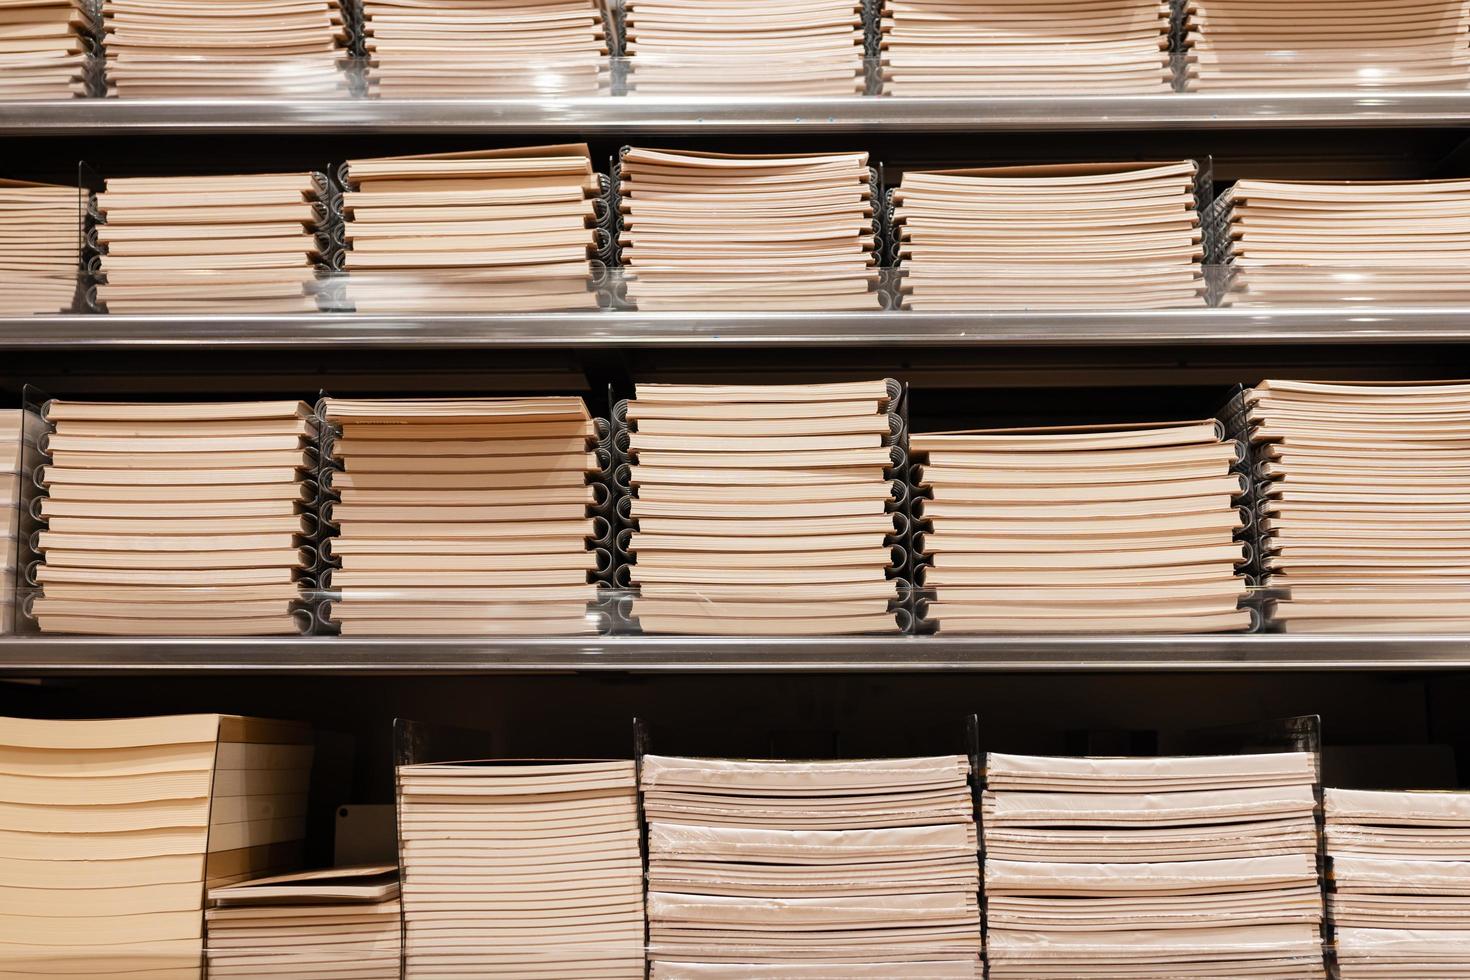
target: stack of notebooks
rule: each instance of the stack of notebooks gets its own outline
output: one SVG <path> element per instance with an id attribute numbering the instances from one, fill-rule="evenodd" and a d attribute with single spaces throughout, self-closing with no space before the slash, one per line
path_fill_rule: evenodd
<path id="1" fill-rule="evenodd" d="M 298 402 L 183 403 L 89 403 L 56 400 L 45 405 L 44 417 L 56 430 L 48 435 L 41 516 L 47 523 L 36 544 L 43 557 L 34 573 L 43 590 L 31 609 L 43 632 L 133 635 L 260 635 L 300 633 L 292 608 L 299 596 L 298 572 L 310 562 L 299 538 L 314 530 L 305 509 L 316 496 L 302 471 L 315 468 L 315 423 L 306 404 Z"/>
<path id="2" fill-rule="evenodd" d="M 633 761 L 585 762 L 420 764 L 398 767 L 399 816 L 406 929 L 405 977 L 409 980 L 456 977 L 581 978 L 640 980 L 644 977 L 644 905 L 636 772 Z"/>
<path id="3" fill-rule="evenodd" d="M 0 100 L 61 99 L 86 96 L 89 47 L 96 27 L 88 0 L 0 0 Z"/>
<path id="4" fill-rule="evenodd" d="M 0 960 L 0 974 L 9 977 L 70 976 L 197 980 L 202 976 L 205 888 L 291 867 L 300 857 L 313 750 L 309 726 L 218 714 L 87 721 L 0 720 Z"/>
<path id="5" fill-rule="evenodd" d="M 363 0 L 363 26 L 369 62 L 369 93 L 386 98 L 578 96 L 605 94 L 609 79 L 607 15 L 601 0 L 457 0 L 451 4 L 419 0 Z"/>
<path id="6" fill-rule="evenodd" d="M 1470 294 L 1463 271 L 1470 254 L 1470 180 L 1385 181 L 1296 181 L 1240 180 L 1216 204 L 1228 218 L 1228 256 L 1236 273 L 1228 299 L 1235 305 L 1309 303 L 1345 304 L 1378 302 L 1424 304 L 1464 302 Z"/>
<path id="7" fill-rule="evenodd" d="M 83 214 L 81 193 L 74 187 L 0 179 L 0 276 L 4 281 L 4 290 L 0 292 L 0 315 L 31 315 L 67 312 L 72 306 L 76 296 L 81 251 Z"/>
<path id="8" fill-rule="evenodd" d="M 884 94 L 904 97 L 1070 94 L 1086 95 L 1166 93 L 1172 90 L 1173 74 L 1168 50 L 1172 7 L 1167 0 L 1122 0 L 1101 5 L 1094 0 L 1058 0 L 1041 10 L 1029 0 L 889 0 L 882 21 Z"/>
<path id="9" fill-rule="evenodd" d="M 905 306 L 922 311 L 1069 309 L 1150 309 L 1204 305 L 1203 246 L 1195 193 L 1196 164 L 1183 163 L 1069 164 L 905 173 L 893 195 L 893 221 L 902 276 L 899 289 Z"/>
<path id="10" fill-rule="evenodd" d="M 411 635 L 428 634 L 532 635 L 592 632 L 587 608 L 597 589 L 588 579 L 598 568 L 598 556 L 587 544 L 595 529 L 589 510 L 597 501 L 590 481 L 598 476 L 597 425 L 580 397 L 395 400 L 325 399 L 325 419 L 342 428 L 329 453 L 344 469 L 331 475 L 330 488 L 340 495 L 329 516 L 341 530 L 329 547 L 342 566 L 331 574 L 330 589 L 341 594 L 331 611 L 345 634 Z"/>
<path id="11" fill-rule="evenodd" d="M 595 199 L 603 192 L 585 143 L 348 161 L 343 171 L 346 250 L 342 266 L 351 273 L 347 295 L 358 312 L 509 312 L 593 308 L 598 301 L 588 285 L 600 246 Z"/>
<path id="12" fill-rule="evenodd" d="M 97 301 L 112 313 L 159 313 L 228 310 L 232 312 L 315 312 L 315 267 L 326 245 L 319 235 L 327 219 L 325 177 L 314 173 L 109 179 L 96 201 L 103 220 L 94 230 L 102 252 L 99 268 L 106 282 L 98 287 Z"/>
<path id="13" fill-rule="evenodd" d="M 1314 980 L 1325 977 L 1320 931 L 1323 915 L 1317 863 L 1315 758 L 1310 752 L 1234 756 L 1107 759 L 1012 756 L 990 754 L 983 811 L 989 976 L 993 978 L 1238 977 Z"/>
<path id="14" fill-rule="evenodd" d="M 714 760 L 648 756 L 643 760 L 642 783 L 649 834 L 649 953 L 652 980 L 855 978 L 980 978 L 982 947 L 976 829 L 968 759 L 958 756 L 879 760 L 795 762 Z"/>
<path id="15" fill-rule="evenodd" d="M 14 626 L 14 617 L 17 562 L 23 523 L 20 519 L 22 498 L 20 483 L 25 465 L 23 446 L 25 427 L 25 416 L 22 410 L 0 410 L 0 514 L 4 515 L 0 537 L 0 634 L 10 633 Z"/>
<path id="16" fill-rule="evenodd" d="M 1329 789 L 1324 792 L 1325 829 L 1332 889 L 1328 896 L 1328 914 L 1334 928 L 1338 975 L 1345 980 L 1373 977 L 1470 977 L 1470 796 L 1461 793 L 1360 791 Z"/>
<path id="17" fill-rule="evenodd" d="M 623 0 L 631 95 L 716 95 L 760 93 L 783 96 L 852 96 L 866 91 L 863 0 L 765 0 L 758 4 L 731 4 L 721 0 Z"/>
<path id="18" fill-rule="evenodd" d="M 228 3 L 193 4 L 162 0 L 102 0 L 109 96 L 149 98 L 319 98 L 348 93 L 348 79 L 337 63 L 346 56 L 347 30 L 338 0 L 238 0 Z"/>
<path id="19" fill-rule="evenodd" d="M 885 381 L 817 385 L 727 386 L 639 384 L 627 408 L 633 496 L 627 505 L 638 529 L 630 537 L 630 583 L 640 590 L 632 610 L 646 632 L 769 635 L 860 633 L 896 630 L 897 585 L 888 573 L 894 559 L 888 540 L 897 527 L 890 506 L 895 488 L 885 474 L 895 452 L 889 444 L 893 423 L 886 411 L 894 395 Z"/>
<path id="20" fill-rule="evenodd" d="M 629 297 L 643 310 L 751 309 L 756 310 L 874 310 L 879 308 L 871 179 L 867 153 L 740 156 L 714 153 L 628 148 L 622 157 L 620 254 L 629 278 Z"/>
<path id="21" fill-rule="evenodd" d="M 1452 633 L 1470 627 L 1470 383 L 1323 383 L 1272 380 L 1245 393 L 1245 422 L 1257 447 L 1264 585 L 1287 593 L 1273 604 L 1271 620 L 1289 632 L 1345 632 Z"/>
<path id="22" fill-rule="evenodd" d="M 1231 472 L 1240 446 L 1225 440 L 1216 420 L 1167 424 L 913 434 L 909 444 L 915 460 L 915 484 L 932 495 L 915 508 L 930 528 L 917 548 L 930 559 L 921 582 L 935 594 L 926 614 L 943 632 L 1087 632 L 1184 633 L 1244 630 L 1251 626 L 1251 613 L 1238 607 L 1248 588 L 1237 567 L 1247 559 L 1247 547 L 1233 537 L 1246 519 L 1232 501 L 1245 490 L 1243 478 Z"/>
<path id="23" fill-rule="evenodd" d="M 300 980 L 397 980 L 400 976 L 402 926 L 396 865 L 343 867 L 259 878 L 211 889 L 207 895 L 212 907 L 206 912 L 208 976 L 271 980 L 285 977 Z"/>
<path id="24" fill-rule="evenodd" d="M 1466 36 L 1467 7 L 1464 0 L 1419 0 L 1413 3 L 1341 2 L 1334 0 L 1192 0 L 1192 88 L 1203 91 L 1225 91 L 1369 88 L 1423 89 L 1464 88 L 1470 84 L 1470 50 Z"/>

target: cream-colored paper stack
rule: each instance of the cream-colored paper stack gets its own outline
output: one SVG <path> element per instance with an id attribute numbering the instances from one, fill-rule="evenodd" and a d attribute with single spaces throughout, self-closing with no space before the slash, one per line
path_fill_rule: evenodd
<path id="1" fill-rule="evenodd" d="M 764 0 L 759 4 L 732 4 L 724 0 L 623 0 L 630 94 L 638 95 L 696 95 L 764 94 L 784 96 L 852 96 L 865 92 L 863 4 L 860 0 Z"/>
<path id="2" fill-rule="evenodd" d="M 61 313 L 70 310 L 76 297 L 82 235 L 82 200 L 78 188 L 0 179 L 0 276 L 5 286 L 0 292 L 0 315 L 29 315 Z"/>
<path id="3" fill-rule="evenodd" d="M 104 251 L 99 268 L 106 281 L 97 287 L 97 299 L 109 312 L 122 314 L 206 311 L 257 312 L 312 312 L 318 308 L 314 295 L 315 269 L 322 248 L 317 235 L 325 221 L 325 179 L 318 173 L 223 176 L 112 178 L 96 199 L 104 222 L 96 227 L 97 242 Z"/>
<path id="4" fill-rule="evenodd" d="M 315 494 L 302 473 L 315 468 L 315 424 L 307 405 L 299 402 L 181 403 L 89 403 L 57 400 L 47 404 L 44 417 L 56 427 L 47 437 L 42 516 L 48 523 L 37 544 L 44 557 L 35 572 L 42 589 L 31 610 L 43 632 L 133 635 L 255 635 L 300 633 L 292 608 L 299 598 L 298 571 L 309 563 L 309 553 L 299 547 L 301 537 L 314 529 L 305 509 Z"/>
<path id="5" fill-rule="evenodd" d="M 0 414 L 0 514 L 4 514 L 3 532 L 0 536 L 0 633 L 10 633 L 14 625 L 15 592 L 19 537 L 22 525 L 19 508 L 21 503 L 20 485 L 24 464 L 23 440 L 24 436 L 24 413 L 20 410 L 2 410 Z"/>
<path id="6" fill-rule="evenodd" d="M 103 0 L 108 95 L 143 98 L 326 98 L 348 94 L 349 81 L 338 62 L 347 56 L 347 33 L 338 0 L 231 0 L 203 4 L 164 0 Z"/>
<path id="7" fill-rule="evenodd" d="M 366 0 L 363 5 L 370 93 L 386 98 L 465 97 L 593 96 L 607 91 L 609 80 L 607 14 L 599 0 Z"/>
<path id="8" fill-rule="evenodd" d="M 1064 0 L 1041 7 L 1026 0 L 888 0 L 882 21 L 884 94 L 906 97 L 1074 94 L 1085 95 L 1166 93 L 1172 90 L 1173 73 L 1169 56 L 1170 4 L 1164 0 L 1121 0 L 1103 5 L 1094 0 Z"/>
<path id="9" fill-rule="evenodd" d="M 398 782 L 407 980 L 461 977 L 641 979 L 644 975 L 644 906 L 636 773 L 633 761 L 586 762 L 422 764 L 398 767 Z"/>
<path id="10" fill-rule="evenodd" d="M 61 99 L 87 96 L 88 39 L 94 34 L 94 23 L 86 0 L 0 0 L 0 100 Z"/>
<path id="11" fill-rule="evenodd" d="M 714 760 L 647 756 L 642 769 L 645 814 L 649 823 L 649 911 L 651 976 L 656 980 L 757 977 L 780 980 L 805 978 L 979 978 L 982 974 L 976 826 L 967 759 L 959 756 L 880 760 L 791 762 Z"/>
<path id="12" fill-rule="evenodd" d="M 905 173 L 893 196 L 904 305 L 922 311 L 1069 309 L 1154 309 L 1204 305 L 1203 246 L 1194 188 L 1197 167 L 1191 160 L 1173 163 L 1069 164 Z"/>
<path id="13" fill-rule="evenodd" d="M 587 576 L 597 570 L 598 556 L 587 546 L 595 525 L 587 509 L 597 501 L 590 481 L 598 472 L 596 423 L 580 397 L 395 400 L 326 399 L 326 419 L 342 427 L 331 453 L 345 469 L 332 475 L 331 487 L 341 495 L 330 517 L 341 529 L 329 546 L 343 567 L 332 574 L 331 589 L 342 597 L 331 607 L 345 634 L 431 634 L 536 635 L 592 632 L 587 606 L 597 591 Z"/>
<path id="14" fill-rule="evenodd" d="M 785 635 L 884 632 L 898 628 L 892 608 L 899 589 L 886 574 L 894 559 L 886 540 L 896 528 L 888 509 L 894 490 L 884 471 L 891 463 L 888 384 L 878 381 L 821 385 L 729 386 L 638 384 L 636 398 L 628 403 L 632 487 L 631 514 L 639 528 L 631 537 L 631 583 L 640 589 L 633 611 L 646 632 Z"/>
<path id="15" fill-rule="evenodd" d="M 511 312 L 594 308 L 598 300 L 589 283 L 599 245 L 595 200 L 603 191 L 584 143 L 421 156 L 348 161 L 344 198 L 348 297 L 359 312 Z"/>
<path id="16" fill-rule="evenodd" d="M 983 804 L 988 975 L 993 978 L 1202 977 L 1266 977 L 1289 980 L 1325 977 L 1320 934 L 1323 911 L 1318 879 L 1314 756 L 1306 752 L 1238 756 L 1106 759 L 991 755 Z"/>
<path id="17" fill-rule="evenodd" d="M 622 229 L 619 234 L 620 258 L 629 278 L 628 295 L 644 310 L 724 309 L 785 310 L 875 310 L 881 304 L 871 286 L 877 282 L 872 194 L 867 153 L 738 156 L 725 154 L 631 148 L 625 151 L 621 163 Z"/>
<path id="18" fill-rule="evenodd" d="M 1222 196 L 1221 207 L 1229 208 L 1230 253 L 1235 274 L 1229 299 L 1234 305 L 1331 304 L 1455 304 L 1470 298 L 1470 285 L 1462 272 L 1470 256 L 1470 180 L 1391 181 L 1296 181 L 1240 180 Z"/>
<path id="19" fill-rule="evenodd" d="M 1237 607 L 1248 587 L 1236 567 L 1247 559 L 1245 546 L 1233 538 L 1245 521 L 1233 499 L 1245 490 L 1243 479 L 1230 471 L 1240 447 L 1224 440 L 1218 422 L 1206 420 L 1187 423 L 915 434 L 910 439 L 918 486 L 933 497 L 922 502 L 922 518 L 932 527 L 919 548 L 932 559 L 921 582 L 936 594 L 926 613 L 945 632 L 1087 632 L 1184 633 L 1244 630 L 1252 624 L 1249 612 Z"/>
<path id="20" fill-rule="evenodd" d="M 184 716 L 78 721 L 0 720 L 0 975 L 15 977 L 71 976 L 195 980 L 201 977 L 205 888 L 290 867 L 300 859 L 314 747 L 308 725 L 219 715 Z"/>
<path id="21" fill-rule="evenodd" d="M 1332 889 L 1328 896 L 1328 914 L 1333 923 L 1339 975 L 1345 980 L 1374 977 L 1433 977 L 1470 976 L 1470 797 L 1463 793 L 1387 792 L 1329 789 L 1324 792 L 1325 829 Z"/>
<path id="22" fill-rule="evenodd" d="M 1290 593 L 1272 605 L 1271 620 L 1289 632 L 1455 633 L 1470 627 L 1470 383 L 1326 383 L 1271 380 L 1245 394 L 1263 486 L 1262 519 L 1265 585 Z"/>
<path id="23" fill-rule="evenodd" d="M 402 926 L 397 866 L 389 865 L 334 868 L 266 877 L 210 889 L 208 896 L 212 907 L 206 911 L 208 976 L 266 980 L 288 977 L 303 980 L 396 980 L 401 976 Z"/>
<path id="24" fill-rule="evenodd" d="M 1470 84 L 1469 4 L 1464 0 L 1424 0 L 1414 3 L 1387 3 L 1365 0 L 1191 0 L 1194 90 L 1206 91 L 1388 89 L 1462 89 Z"/>

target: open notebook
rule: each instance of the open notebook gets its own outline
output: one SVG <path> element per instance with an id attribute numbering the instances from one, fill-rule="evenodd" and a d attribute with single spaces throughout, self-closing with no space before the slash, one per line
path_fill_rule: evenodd
<path id="1" fill-rule="evenodd" d="M 340 427 L 329 456 L 343 468 L 330 474 L 330 487 L 338 496 L 327 516 L 340 529 L 328 547 L 342 567 L 332 572 L 328 588 L 340 596 L 329 613 L 347 635 L 417 635 L 421 634 L 534 635 L 592 632 L 587 606 L 597 592 L 588 577 L 599 569 L 597 552 L 588 544 L 596 525 L 589 509 L 601 499 L 591 482 L 601 470 L 595 450 L 599 428 L 580 397 L 391 400 L 326 399 L 326 419 Z"/>
<path id="2" fill-rule="evenodd" d="M 1142 163 L 1064 164 L 904 173 L 893 195 L 893 217 L 904 306 L 919 310 L 1145 309 L 1204 305 L 1203 248 L 1195 192 L 1197 165 L 1192 161 Z"/>
<path id="3" fill-rule="evenodd" d="M 313 751 L 310 727 L 295 723 L 216 715 L 70 721 L 0 719 L 0 969 L 7 976 L 147 977 L 151 980 L 199 980 L 202 970 L 205 889 L 292 867 L 300 860 Z"/>
<path id="4" fill-rule="evenodd" d="M 0 275 L 4 280 L 4 290 L 0 292 L 0 315 L 52 314 L 70 311 L 75 301 L 82 242 L 82 200 L 76 187 L 0 179 Z"/>
<path id="5" fill-rule="evenodd" d="M 1032 0 L 887 0 L 882 21 L 883 94 L 904 97 L 1070 94 L 1084 95 L 1168 93 L 1174 77 L 1168 52 L 1172 5 L 1164 0 L 1120 0 L 1106 4 L 1091 0 L 1057 0 L 1040 7 Z"/>
<path id="6" fill-rule="evenodd" d="M 61 99 L 86 96 L 90 49 L 96 31 L 95 16 L 88 0 L 3 0 L 0 4 L 0 101 L 24 99 Z"/>
<path id="7" fill-rule="evenodd" d="M 962 757 L 835 761 L 724 760 L 646 756 L 642 768 L 644 807 L 649 824 L 649 915 L 651 976 L 657 980 L 751 977 L 791 980 L 807 977 L 976 978 L 982 976 L 977 835 L 968 761 Z"/>

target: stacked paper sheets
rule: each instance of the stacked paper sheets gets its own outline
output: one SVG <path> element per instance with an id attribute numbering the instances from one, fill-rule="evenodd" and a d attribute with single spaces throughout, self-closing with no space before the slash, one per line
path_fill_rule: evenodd
<path id="1" fill-rule="evenodd" d="M 406 921 L 406 979 L 466 977 L 641 979 L 644 975 L 644 906 L 635 763 L 615 762 L 483 763 L 411 765 L 398 768 L 399 822 L 403 868 L 402 900 Z"/>
<path id="2" fill-rule="evenodd" d="M 86 96 L 89 53 L 96 27 L 88 0 L 0 0 L 0 100 L 31 99 L 61 99 Z"/>
<path id="3" fill-rule="evenodd" d="M 645 95 L 717 95 L 761 93 L 784 96 L 835 96 L 861 94 L 865 91 L 863 0 L 764 0 L 759 4 L 731 4 L 723 0 L 623 0 L 630 92 Z"/>
<path id="4" fill-rule="evenodd" d="M 874 310 L 881 304 L 872 287 L 877 281 L 871 176 L 866 153 L 737 156 L 725 154 L 631 148 L 624 151 L 621 166 L 621 259 L 629 279 L 629 296 L 644 310 L 746 309 L 785 310 Z"/>
<path id="5" fill-rule="evenodd" d="M 206 912 L 208 976 L 271 980 L 286 977 L 307 980 L 396 980 L 400 977 L 401 935 L 402 926 L 397 866 L 346 867 L 261 878 L 209 890 L 209 899 L 213 907 Z"/>
<path id="6" fill-rule="evenodd" d="M 1204 305 L 1203 247 L 1195 193 L 1196 164 L 1184 161 L 1175 163 L 1069 164 L 905 173 L 893 195 L 893 216 L 902 271 L 901 292 L 905 306 L 924 311 L 980 309 L 994 310 L 1127 308 L 1148 309 Z"/>
<path id="7" fill-rule="evenodd" d="M 892 462 L 889 383 L 877 381 L 820 385 L 728 386 L 639 384 L 628 409 L 633 518 L 631 583 L 640 589 L 633 610 L 645 631 L 764 635 L 858 633 L 895 630 L 896 581 L 887 575 L 895 559 L 887 541 L 895 531 L 895 516 L 888 511 L 896 489 L 884 472 Z"/>
<path id="8" fill-rule="evenodd" d="M 1219 977 L 1324 978 L 1320 932 L 1322 909 L 1317 870 L 1315 763 L 1310 753 L 1204 757 L 1104 759 L 1013 756 L 989 755 L 983 809 L 989 976 L 993 978 Z"/>
<path id="9" fill-rule="evenodd" d="M 596 201 L 603 189 L 584 143 L 421 156 L 352 160 L 346 167 L 344 268 L 351 272 L 347 296 L 359 312 L 514 312 L 595 307 L 597 300 L 588 283 L 599 247 Z"/>
<path id="10" fill-rule="evenodd" d="M 338 0 L 231 0 L 227 3 L 196 4 L 171 0 L 103 0 L 108 95 L 126 97 L 171 98 L 321 98 L 348 93 L 348 79 L 337 63 L 346 56 L 347 33 Z"/>
<path id="11" fill-rule="evenodd" d="M 976 978 L 982 976 L 976 828 L 967 759 L 956 756 L 888 760 L 789 762 L 709 760 L 647 756 L 641 769 L 645 811 L 649 824 L 649 956 L 654 980 L 718 978 Z"/>
<path id="12" fill-rule="evenodd" d="M 0 542 L 0 592 L 5 597 L 13 597 L 15 593 L 15 579 L 18 550 L 18 537 L 21 532 L 20 510 L 21 502 L 20 485 L 24 464 L 23 442 L 25 416 L 21 410 L 0 410 L 0 514 L 4 514 Z M 0 633 L 11 633 L 14 623 L 14 602 L 0 599 Z"/>
<path id="13" fill-rule="evenodd" d="M 81 195 L 77 188 L 0 179 L 0 276 L 5 286 L 0 292 L 0 315 L 54 314 L 70 310 L 76 297 L 81 248 L 83 215 Z"/>
<path id="14" fill-rule="evenodd" d="M 596 457 L 597 425 L 580 397 L 396 400 L 326 399 L 325 419 L 342 427 L 330 455 L 344 467 L 330 479 L 341 500 L 332 506 L 331 521 L 341 528 L 329 546 L 342 567 L 332 573 L 330 588 L 341 595 L 331 612 L 346 634 L 562 634 L 592 631 L 587 609 L 596 589 L 587 579 L 598 567 L 597 554 L 587 546 L 595 525 L 588 508 L 598 501 L 589 482 L 601 471 Z"/>
<path id="15" fill-rule="evenodd" d="M 299 633 L 292 609 L 299 596 L 298 571 L 310 561 L 299 537 L 315 530 L 304 510 L 315 494 L 302 472 L 315 467 L 315 423 L 306 404 L 298 402 L 182 403 L 89 403 L 56 400 L 45 406 L 45 419 L 55 425 L 44 448 L 50 457 L 42 478 L 48 492 L 40 511 L 49 526 L 39 534 L 38 548 L 44 556 L 35 573 L 42 590 L 32 609 L 42 631 L 130 635 L 245 635 Z"/>
<path id="16" fill-rule="evenodd" d="M 1332 885 L 1327 908 L 1335 930 L 1335 944 L 1340 976 L 1346 980 L 1362 977 L 1445 977 L 1470 975 L 1470 796 L 1457 793 L 1386 792 L 1327 789 L 1324 795 L 1325 824 Z"/>
<path id="17" fill-rule="evenodd" d="M 1346 303 L 1458 303 L 1470 296 L 1462 270 L 1470 256 L 1470 180 L 1291 182 L 1241 179 L 1222 197 L 1221 206 L 1228 209 L 1231 260 L 1236 271 L 1229 300 L 1235 304 Z"/>
<path id="18" fill-rule="evenodd" d="M 903 97 L 1026 95 L 1061 93 L 1086 95 L 1166 93 L 1172 90 L 1173 74 L 1169 56 L 1170 4 L 1164 0 L 1120 0 L 1104 4 L 1093 0 L 1059 0 L 1042 8 L 1026 0 L 888 0 L 882 21 L 884 94 Z"/>
<path id="19" fill-rule="evenodd" d="M 1207 420 L 1172 424 L 914 434 L 909 443 L 918 467 L 916 485 L 932 494 L 919 512 L 931 528 L 919 547 L 932 561 L 921 582 L 935 593 L 927 614 L 944 632 L 1212 632 L 1248 629 L 1250 612 L 1238 607 L 1247 584 L 1236 568 L 1247 559 L 1245 545 L 1233 538 L 1245 519 L 1232 500 L 1245 490 L 1243 478 L 1231 472 L 1240 446 L 1224 440 L 1220 424 Z"/>
<path id="20" fill-rule="evenodd" d="M 609 81 L 606 13 L 600 0 L 363 0 L 369 91 L 384 98 L 582 96 L 605 94 Z"/>
<path id="21" fill-rule="evenodd" d="M 1261 475 L 1265 585 L 1289 590 L 1287 599 L 1274 603 L 1273 620 L 1289 632 L 1461 632 L 1470 624 L 1470 383 L 1322 383 L 1271 380 L 1246 393 L 1247 417 Z"/>
<path id="22" fill-rule="evenodd" d="M 299 859 L 313 752 L 310 728 L 299 724 L 215 715 L 84 721 L 0 720 L 0 974 L 9 977 L 111 977 L 156 980 L 198 980 L 202 974 L 205 888 L 287 867 Z"/>
<path id="23" fill-rule="evenodd" d="M 1386 3 L 1364 0 L 1195 0 L 1188 5 L 1192 12 L 1193 88 L 1204 91 L 1225 91 L 1372 88 L 1422 89 L 1465 88 L 1470 82 L 1470 46 L 1466 46 L 1470 6 L 1463 0 L 1423 0 L 1413 3 Z"/>
<path id="24" fill-rule="evenodd" d="M 104 251 L 99 268 L 106 282 L 98 287 L 97 299 L 112 314 L 215 311 L 226 305 L 233 312 L 315 312 L 315 268 L 325 244 L 318 236 L 326 221 L 324 175 L 309 173 L 227 176 L 125 178 L 108 180 L 96 203 L 104 222 L 96 227 L 97 242 Z"/>

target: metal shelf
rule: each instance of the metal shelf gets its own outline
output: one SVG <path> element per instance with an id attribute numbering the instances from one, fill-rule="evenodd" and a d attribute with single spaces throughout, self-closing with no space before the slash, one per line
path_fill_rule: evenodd
<path id="1" fill-rule="evenodd" d="M 0 637 L 0 677 L 133 674 L 234 675 L 249 673 L 346 674 L 498 674 L 577 671 L 665 673 L 812 672 L 1109 672 L 1456 671 L 1470 669 L 1470 637 L 1224 635 L 1169 637 L 969 637 L 723 638 L 630 636 L 583 638 L 493 639 L 200 638 L 190 639 L 31 637 Z"/>
<path id="2" fill-rule="evenodd" d="M 748 347 L 1085 347 L 1155 345 L 1304 345 L 1470 343 L 1470 308 L 1322 308 L 1272 310 L 1232 308 L 1137 312 L 1122 311 L 1007 313 L 647 313 L 625 312 L 495 315 L 364 315 L 344 313 L 306 315 L 130 316 L 86 315 L 0 318 L 0 350 L 115 349 L 202 347 L 237 348 L 313 347 L 320 348 L 559 348 L 566 349 Z"/>
<path id="3" fill-rule="evenodd" d="M 628 96 L 619 98 L 379 100 L 151 100 L 86 99 L 0 103 L 0 133 L 8 136 L 269 133 L 294 134 L 357 133 L 480 133 L 615 135 L 658 133 L 685 137 L 699 133 L 1101 131 L 1180 129 L 1450 127 L 1470 126 L 1470 92 L 1371 92 L 1306 93 L 1170 94 L 1141 96 L 938 98 L 835 97 L 831 98 L 685 97 Z"/>

